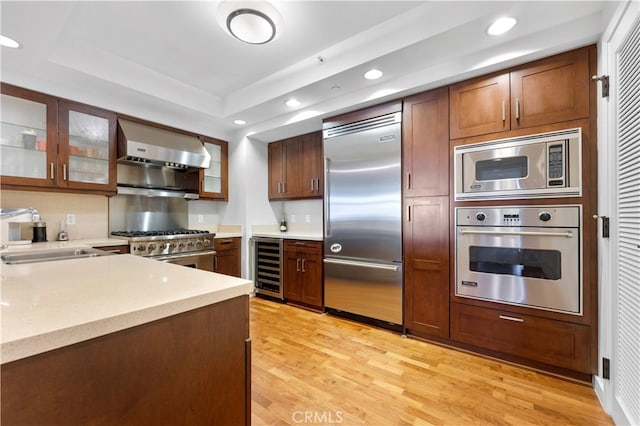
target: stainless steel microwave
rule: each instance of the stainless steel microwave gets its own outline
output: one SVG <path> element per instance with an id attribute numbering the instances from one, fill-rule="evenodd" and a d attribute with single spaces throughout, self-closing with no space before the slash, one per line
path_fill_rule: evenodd
<path id="1" fill-rule="evenodd" d="M 464 200 L 483 200 L 562 197 L 577 197 L 582 195 L 582 152 L 581 147 L 582 135 L 580 127 L 562 131 L 543 133 L 512 138 L 459 146 L 454 151 L 455 199 L 459 201 Z"/>

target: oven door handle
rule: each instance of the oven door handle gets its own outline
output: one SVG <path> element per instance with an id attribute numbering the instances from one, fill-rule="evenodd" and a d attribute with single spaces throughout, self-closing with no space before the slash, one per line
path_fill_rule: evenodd
<path id="1" fill-rule="evenodd" d="M 149 257 L 152 259 L 160 261 L 168 261 L 182 258 L 198 256 L 216 254 L 216 250 L 206 250 L 208 251 L 203 251 L 183 253 L 177 254 L 163 255 L 155 257 Z"/>
<path id="2" fill-rule="evenodd" d="M 525 231 L 509 231 L 469 230 L 461 229 L 460 234 L 500 235 L 504 236 L 508 236 L 512 235 L 517 236 L 547 236 L 554 237 L 556 236 L 570 238 L 574 237 L 574 233 L 572 231 L 560 232 L 543 232 L 535 231 L 537 232 Z"/>

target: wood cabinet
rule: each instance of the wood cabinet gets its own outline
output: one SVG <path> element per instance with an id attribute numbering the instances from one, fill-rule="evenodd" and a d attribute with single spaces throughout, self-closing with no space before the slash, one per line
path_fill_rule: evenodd
<path id="1" fill-rule="evenodd" d="M 200 136 L 204 146 L 211 156 L 211 161 L 209 169 L 202 169 L 198 171 L 199 187 L 199 195 L 201 199 L 207 199 L 228 201 L 228 142 L 204 136 Z"/>
<path id="2" fill-rule="evenodd" d="M 284 273 L 284 297 L 289 302 L 300 304 L 316 309 L 323 310 L 322 242 L 317 241 L 295 240 L 286 240 L 283 245 L 284 259 L 283 265 Z"/>
<path id="3" fill-rule="evenodd" d="M 404 290 L 404 325 L 410 334 L 416 334 L 420 336 L 445 338 L 449 338 L 449 204 L 447 196 L 431 197 L 405 198 L 406 215 L 403 230 L 403 239 L 405 267 L 404 272 L 405 285 Z"/>
<path id="4" fill-rule="evenodd" d="M 449 174 L 449 149 L 448 120 L 449 109 L 447 88 L 441 88 L 413 96 L 403 101 L 403 175 L 404 197 L 448 195 L 450 183 Z"/>
<path id="5" fill-rule="evenodd" d="M 248 295 L 235 298 L 140 325 L 1 365 L 2 423 L 9 425 L 52 425 L 91 424 L 96 425 L 135 424 L 250 425 L 251 383 Z"/>
<path id="6" fill-rule="evenodd" d="M 112 194 L 116 192 L 116 118 L 114 113 L 91 106 L 64 100 L 2 83 L 2 111 L 1 171 L 3 189 L 41 189 L 70 190 L 77 192 L 94 192 Z"/>
<path id="7" fill-rule="evenodd" d="M 590 327 L 578 324 L 553 320 L 510 312 L 460 304 L 451 303 L 451 340 L 496 352 L 571 370 L 586 373 L 590 373 L 590 356 L 589 345 Z"/>
<path id="8" fill-rule="evenodd" d="M 509 72 L 496 75 L 485 76 L 455 84 L 450 87 L 450 138 L 455 139 L 585 118 L 590 115 L 589 100 L 589 86 L 591 82 L 589 71 L 589 51 L 592 47 L 586 47 L 537 61 L 515 68 Z"/>
<path id="9" fill-rule="evenodd" d="M 241 237 L 234 237 L 232 238 L 214 238 L 214 247 L 216 251 L 214 258 L 214 272 L 232 276 L 241 277 Z"/>
<path id="10" fill-rule="evenodd" d="M 311 198 L 321 198 L 323 194 L 323 176 L 322 135 L 320 131 L 268 144 L 268 174 L 269 200 Z"/>

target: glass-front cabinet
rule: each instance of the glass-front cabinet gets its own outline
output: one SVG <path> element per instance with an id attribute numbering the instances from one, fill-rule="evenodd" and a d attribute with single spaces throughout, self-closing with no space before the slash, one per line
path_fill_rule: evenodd
<path id="1" fill-rule="evenodd" d="M 59 186 L 82 189 L 116 189 L 115 163 L 116 157 L 116 117 L 113 113 L 82 104 L 61 101 L 59 105 L 59 158 L 60 164 L 58 172 Z"/>
<path id="2" fill-rule="evenodd" d="M 15 184 L 39 186 L 56 186 L 56 181 L 57 131 L 56 127 L 57 115 L 57 101 L 43 94 L 2 84 L 0 107 L 0 172 L 3 184 Z"/>
<path id="3" fill-rule="evenodd" d="M 0 171 L 3 188 L 24 187 L 45 187 L 116 193 L 116 117 L 114 113 L 86 105 L 58 99 L 54 97 L 2 83 L 0 145 L 1 150 Z"/>
<path id="4" fill-rule="evenodd" d="M 211 156 L 210 168 L 200 171 L 200 198 L 224 200 L 228 201 L 228 143 L 224 141 L 212 138 L 201 136 L 200 138 L 203 142 L 205 147 Z"/>

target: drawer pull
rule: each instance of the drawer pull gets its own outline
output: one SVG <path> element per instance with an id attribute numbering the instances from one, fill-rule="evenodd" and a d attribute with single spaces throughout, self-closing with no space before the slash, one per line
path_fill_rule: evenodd
<path id="1" fill-rule="evenodd" d="M 499 318 L 505 320 L 516 322 L 524 322 L 524 319 L 509 316 L 501 315 L 500 314 Z"/>
<path id="2" fill-rule="evenodd" d="M 306 243 L 304 242 L 296 242 L 295 245 L 300 246 L 306 246 Z"/>
<path id="3" fill-rule="evenodd" d="M 233 242 L 233 240 L 231 239 L 224 239 L 226 240 L 222 240 L 221 243 L 224 244 L 228 244 Z"/>

